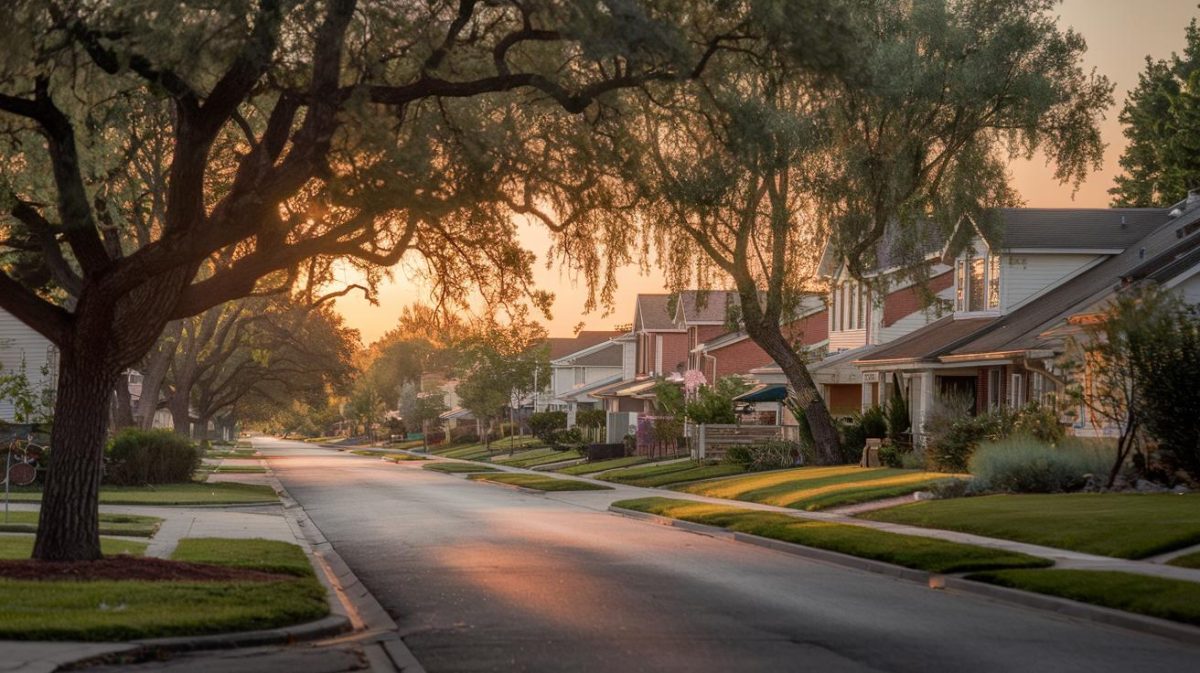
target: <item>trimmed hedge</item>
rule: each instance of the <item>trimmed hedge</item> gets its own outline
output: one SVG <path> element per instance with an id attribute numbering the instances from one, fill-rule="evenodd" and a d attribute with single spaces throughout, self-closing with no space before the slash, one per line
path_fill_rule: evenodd
<path id="1" fill-rule="evenodd" d="M 109 463 L 105 479 L 109 484 L 133 486 L 151 484 L 189 483 L 200 462 L 201 452 L 191 441 L 167 430 L 144 430 L 133 428 L 120 432 L 110 443 L 106 452 Z"/>

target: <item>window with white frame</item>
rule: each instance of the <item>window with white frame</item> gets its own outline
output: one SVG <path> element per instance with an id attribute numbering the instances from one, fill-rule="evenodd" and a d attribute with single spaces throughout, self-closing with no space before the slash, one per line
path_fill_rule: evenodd
<path id="1" fill-rule="evenodd" d="M 586 381 L 586 369 L 583 367 L 574 367 L 574 386 L 582 386 Z"/>
<path id="2" fill-rule="evenodd" d="M 1008 393 L 1008 403 L 1010 408 L 1017 409 L 1023 407 L 1026 401 L 1025 397 L 1024 376 L 1020 373 L 1012 373 L 1010 377 Z"/>
<path id="3" fill-rule="evenodd" d="M 998 255 L 974 256 L 969 254 L 957 260 L 955 273 L 956 289 L 955 294 L 956 312 L 972 312 L 998 309 L 1000 305 L 1000 259 Z"/>
<path id="4" fill-rule="evenodd" d="M 1000 407 L 1001 383 L 1001 371 L 998 367 L 988 370 L 987 385 L 987 405 L 989 409 L 994 409 Z"/>

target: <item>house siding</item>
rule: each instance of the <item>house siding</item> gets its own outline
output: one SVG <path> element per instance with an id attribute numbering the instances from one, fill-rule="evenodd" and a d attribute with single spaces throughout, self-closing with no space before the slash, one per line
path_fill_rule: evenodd
<path id="1" fill-rule="evenodd" d="M 902 289 L 891 292 L 885 296 L 881 328 L 887 328 L 897 324 L 901 320 L 922 310 L 921 292 L 916 284 Z M 953 287 L 954 279 L 952 270 L 928 279 L 927 290 L 940 296 L 943 291 Z"/>
<path id="2" fill-rule="evenodd" d="M 1184 301 L 1190 304 L 1196 305 L 1200 304 L 1200 273 L 1177 286 L 1177 290 Z"/>
<path id="3" fill-rule="evenodd" d="M 1031 299 L 1056 286 L 1104 258 L 1102 255 L 1088 254 L 1004 254 L 1001 266 L 1001 300 L 1003 309 L 1007 311 Z"/>
<path id="4" fill-rule="evenodd" d="M 35 389 L 53 388 L 57 373 L 56 368 L 57 364 L 52 345 L 47 339 L 4 310 L 0 309 L 0 375 L 8 375 L 20 372 L 24 361 L 25 374 Z M 0 401 L 0 420 L 13 421 L 14 407 L 8 402 Z M 43 376 L 42 369 L 49 366 L 50 370 L 47 376 Z"/>

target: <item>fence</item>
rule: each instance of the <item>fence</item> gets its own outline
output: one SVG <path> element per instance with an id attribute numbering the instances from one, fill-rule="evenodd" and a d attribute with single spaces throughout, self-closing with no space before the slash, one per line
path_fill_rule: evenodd
<path id="1" fill-rule="evenodd" d="M 751 446 L 773 441 L 799 442 L 799 426 L 749 425 L 710 424 L 691 426 L 691 456 L 697 460 L 719 460 L 724 458 L 729 448 L 736 446 Z"/>
<path id="2" fill-rule="evenodd" d="M 683 421 L 673 416 L 653 416 L 641 415 L 637 421 L 636 444 L 636 455 L 658 458 L 672 457 L 686 452 L 686 443 L 684 437 Z"/>

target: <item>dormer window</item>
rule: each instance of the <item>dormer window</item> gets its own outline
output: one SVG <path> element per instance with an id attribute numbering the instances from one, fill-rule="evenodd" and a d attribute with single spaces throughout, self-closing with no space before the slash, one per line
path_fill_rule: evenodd
<path id="1" fill-rule="evenodd" d="M 832 331 L 849 331 L 865 329 L 867 320 L 867 309 L 868 295 L 860 283 L 851 281 L 838 284 L 834 290 L 833 308 L 830 317 Z"/>
<path id="2" fill-rule="evenodd" d="M 969 254 L 956 261 L 956 312 L 975 312 L 1000 309 L 1000 259 L 998 255 L 975 256 Z"/>

